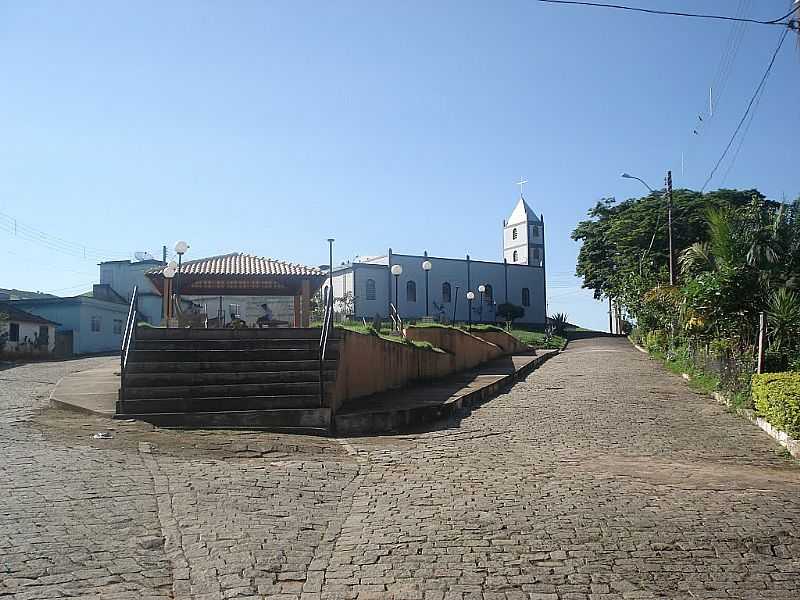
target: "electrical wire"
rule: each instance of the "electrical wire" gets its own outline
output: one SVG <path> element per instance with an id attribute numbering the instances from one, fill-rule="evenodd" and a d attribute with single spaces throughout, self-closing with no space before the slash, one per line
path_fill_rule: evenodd
<path id="1" fill-rule="evenodd" d="M 791 21 L 784 21 L 789 17 L 795 13 L 796 7 L 786 14 L 776 19 L 766 21 L 740 17 L 700 13 L 689 13 L 651 9 L 622 5 L 592 2 L 577 0 L 536 0 L 541 3 L 584 6 L 603 8 L 608 8 L 656 15 L 675 16 L 693 18 L 700 18 L 716 20 L 735 21 L 765 25 L 776 25 L 793 27 L 797 26 Z"/>
<path id="2" fill-rule="evenodd" d="M 722 154 L 713 168 L 701 189 L 701 193 L 704 192 L 707 186 L 710 182 L 730 149 L 737 135 L 748 116 L 772 69 L 778 54 L 787 36 L 789 30 L 787 27 L 783 32 L 766 70 L 761 80 L 749 102 L 744 114 L 739 122 Z"/>
<path id="3" fill-rule="evenodd" d="M 129 252 L 97 248 L 79 243 L 66 240 L 35 228 L 5 213 L 0 212 L 0 230 L 7 232 L 13 237 L 19 238 L 39 245 L 59 253 L 91 261 L 106 260 L 113 257 L 129 257 Z"/>

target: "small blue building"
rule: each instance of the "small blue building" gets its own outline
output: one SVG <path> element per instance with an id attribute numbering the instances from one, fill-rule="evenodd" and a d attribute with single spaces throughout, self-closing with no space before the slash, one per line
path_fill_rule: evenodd
<path id="1" fill-rule="evenodd" d="M 71 336 L 72 353 L 76 355 L 98 353 L 119 352 L 129 307 L 126 301 L 105 286 L 96 286 L 88 295 L 60 298 L 44 298 L 9 301 L 8 304 L 32 314 L 57 323 L 56 336 Z"/>

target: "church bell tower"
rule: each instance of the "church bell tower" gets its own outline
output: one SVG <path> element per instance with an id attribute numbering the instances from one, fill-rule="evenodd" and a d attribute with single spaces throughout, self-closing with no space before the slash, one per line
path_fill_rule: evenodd
<path id="1" fill-rule="evenodd" d="M 508 220 L 504 222 L 504 260 L 510 264 L 519 264 L 545 268 L 544 228 L 543 215 L 539 218 L 528 205 L 521 193 L 519 200 Z"/>

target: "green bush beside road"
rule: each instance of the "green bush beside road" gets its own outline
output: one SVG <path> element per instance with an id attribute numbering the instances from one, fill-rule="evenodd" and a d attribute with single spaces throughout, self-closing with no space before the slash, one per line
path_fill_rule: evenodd
<path id="1" fill-rule="evenodd" d="M 769 373 L 754 375 L 752 381 L 752 394 L 756 410 L 771 424 L 795 438 L 800 438 L 800 372 L 783 372 L 779 373 Z"/>

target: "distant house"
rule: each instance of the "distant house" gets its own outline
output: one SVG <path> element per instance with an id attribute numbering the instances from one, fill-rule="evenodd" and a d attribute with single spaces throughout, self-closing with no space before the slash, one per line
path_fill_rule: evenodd
<path id="1" fill-rule="evenodd" d="M 55 330 L 59 324 L 50 320 L 20 309 L 9 302 L 0 302 L 0 347 L 4 354 L 17 355 L 51 354 L 55 348 Z"/>
<path id="2" fill-rule="evenodd" d="M 94 285 L 92 292 L 83 295 L 63 298 L 54 297 L 11 301 L 6 303 L 15 308 L 59 324 L 56 329 L 56 333 L 62 340 L 64 354 L 82 354 L 119 352 L 128 311 L 128 302 L 107 285 Z"/>
<path id="3" fill-rule="evenodd" d="M 156 326 L 162 322 L 163 314 L 163 300 L 161 294 L 156 288 L 151 280 L 144 274 L 149 270 L 164 266 L 164 262 L 152 259 L 147 259 L 136 261 L 124 260 L 100 262 L 100 284 L 107 286 L 127 303 L 130 301 L 134 287 L 137 287 L 138 307 L 138 318 Z"/>

